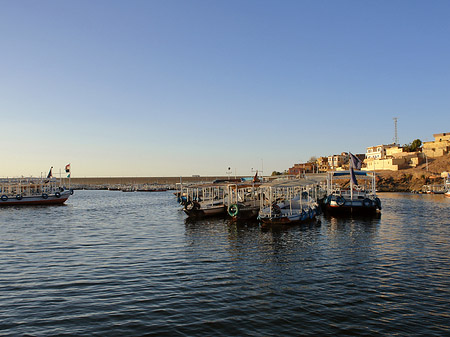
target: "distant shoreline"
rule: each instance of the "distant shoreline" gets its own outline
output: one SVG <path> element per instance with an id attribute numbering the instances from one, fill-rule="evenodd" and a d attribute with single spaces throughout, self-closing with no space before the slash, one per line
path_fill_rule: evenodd
<path id="1" fill-rule="evenodd" d="M 180 182 L 180 177 L 74 177 L 70 179 L 71 185 L 86 185 L 90 186 L 95 185 L 165 185 L 174 185 Z M 226 179 L 231 177 L 225 176 L 189 176 L 185 177 L 181 177 L 181 183 L 190 183 L 211 182 L 218 179 Z M 62 178 L 64 185 L 68 184 L 69 180 L 68 178 Z"/>

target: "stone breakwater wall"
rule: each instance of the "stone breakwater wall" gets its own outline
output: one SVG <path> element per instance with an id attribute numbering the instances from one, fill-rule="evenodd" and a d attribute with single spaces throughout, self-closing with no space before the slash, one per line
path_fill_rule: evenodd
<path id="1" fill-rule="evenodd" d="M 150 186 L 163 188 L 174 189 L 176 184 L 180 182 L 180 177 L 75 177 L 70 180 L 71 187 L 83 189 L 118 189 L 130 186 Z M 216 177 L 204 176 L 202 177 L 181 177 L 181 182 L 190 184 L 201 183 L 210 183 L 217 179 L 225 179 L 228 177 L 218 176 Z M 63 178 L 63 185 L 68 186 L 69 182 L 69 178 Z"/>

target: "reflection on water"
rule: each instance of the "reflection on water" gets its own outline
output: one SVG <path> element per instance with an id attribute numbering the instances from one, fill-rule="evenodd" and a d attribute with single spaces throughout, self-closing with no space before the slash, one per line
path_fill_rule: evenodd
<path id="1" fill-rule="evenodd" d="M 381 216 L 341 218 L 321 215 L 317 222 L 292 226 L 261 227 L 258 223 L 234 223 L 225 218 L 188 220 L 171 193 L 129 193 L 98 191 L 78 191 L 65 207 L 17 208 L 0 209 L 0 255 L 0 335 L 125 335 L 129 336 L 160 335 L 176 336 L 181 335 L 290 335 L 445 335 L 450 328 L 450 310 L 448 304 L 450 293 L 450 222 L 447 215 L 450 208 L 450 201 L 442 196 L 385 193 L 381 194 L 383 208 Z"/>

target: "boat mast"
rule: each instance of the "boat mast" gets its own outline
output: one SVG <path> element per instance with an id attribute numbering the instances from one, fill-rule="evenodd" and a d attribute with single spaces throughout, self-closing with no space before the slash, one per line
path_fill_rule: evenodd
<path id="1" fill-rule="evenodd" d="M 352 177 L 353 178 L 351 173 L 353 168 L 352 163 L 352 161 L 350 157 L 350 151 L 349 153 L 349 166 L 350 182 L 350 199 L 353 200 L 353 181 Z M 354 174 L 354 171 L 353 172 Z"/>

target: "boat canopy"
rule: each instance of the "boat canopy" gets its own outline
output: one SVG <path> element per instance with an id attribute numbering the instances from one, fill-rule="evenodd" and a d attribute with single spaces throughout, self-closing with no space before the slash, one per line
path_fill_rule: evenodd
<path id="1" fill-rule="evenodd" d="M 343 176 L 350 175 L 350 172 L 348 171 L 336 171 L 331 175 L 336 176 Z M 367 172 L 363 171 L 360 171 L 354 170 L 354 175 L 363 176 L 367 176 Z"/>
<path id="2" fill-rule="evenodd" d="M 263 186 L 279 188 L 300 187 L 304 186 L 302 187 L 308 186 L 315 185 L 318 183 L 314 180 L 304 179 L 295 179 L 283 180 L 279 179 L 281 180 L 277 180 L 264 184 Z"/>

